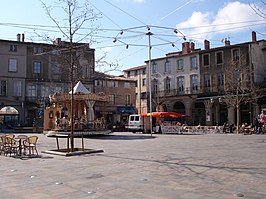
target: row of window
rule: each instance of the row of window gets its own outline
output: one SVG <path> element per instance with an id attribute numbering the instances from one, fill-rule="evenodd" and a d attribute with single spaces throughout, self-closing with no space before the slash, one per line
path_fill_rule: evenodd
<path id="1" fill-rule="evenodd" d="M 117 98 L 121 97 L 114 94 L 111 95 L 110 96 L 110 104 L 116 104 Z M 128 105 L 132 104 L 131 101 L 131 95 L 125 95 L 125 104 Z"/>
<path id="2" fill-rule="evenodd" d="M 18 72 L 18 60 L 14 58 L 10 58 L 8 61 L 8 72 L 10 72 L 14 73 Z M 33 74 L 41 74 L 42 70 L 42 63 L 39 61 L 33 61 Z M 53 74 L 59 74 L 61 73 L 61 69 L 60 64 L 56 63 L 53 63 L 52 66 L 52 70 Z"/>
<path id="3" fill-rule="evenodd" d="M 16 80 L 11 82 L 13 82 L 13 96 L 20 97 L 18 96 L 22 96 L 22 81 Z M 8 88 L 7 81 L 5 80 L 1 80 L 0 83 L 0 96 L 7 96 L 8 92 L 7 94 Z"/>
<path id="4" fill-rule="evenodd" d="M 34 47 L 33 49 L 33 53 L 36 54 L 44 53 L 43 52 L 43 48 L 39 47 Z M 9 51 L 12 52 L 17 52 L 18 50 L 18 45 L 16 45 L 12 44 L 11 46 L 10 44 Z"/>
<path id="5" fill-rule="evenodd" d="M 135 70 L 133 71 L 129 71 L 127 72 L 127 76 L 128 78 L 132 76 L 132 74 L 130 73 L 134 72 L 134 76 L 138 76 L 139 74 L 138 75 L 139 70 Z M 144 75 L 146 74 L 146 68 L 145 68 L 141 70 L 141 74 Z"/>
<path id="6" fill-rule="evenodd" d="M 190 78 L 191 85 L 192 91 L 194 91 L 198 90 L 198 75 L 191 75 Z M 184 78 L 183 76 L 179 76 L 181 77 L 177 77 L 177 87 L 178 91 L 183 92 L 184 90 L 185 85 Z M 164 81 L 164 90 L 166 93 L 170 93 L 171 89 L 171 80 L 170 78 L 166 78 Z M 152 82 L 152 91 L 156 93 L 158 92 L 158 87 L 160 83 L 157 79 L 154 79 Z"/>
<path id="7" fill-rule="evenodd" d="M 198 57 L 194 56 L 190 58 L 190 69 L 195 70 L 199 69 L 198 68 L 197 58 Z M 171 65 L 169 61 L 166 61 L 164 67 L 164 73 L 169 74 L 171 74 Z M 177 70 L 183 70 L 184 68 L 184 60 L 182 59 L 178 59 L 177 62 Z M 158 67 L 156 63 L 153 63 L 152 68 L 152 73 L 154 74 L 158 73 Z"/>
<path id="8" fill-rule="evenodd" d="M 217 81 L 216 85 L 219 87 L 223 87 L 224 85 L 224 76 L 223 72 L 218 72 L 217 75 Z M 206 88 L 210 88 L 211 84 L 211 76 L 208 72 L 207 74 L 204 74 L 204 87 Z"/>
<path id="9" fill-rule="evenodd" d="M 53 87 L 43 86 L 44 85 L 30 84 L 32 85 L 27 85 L 26 90 L 26 96 L 31 97 L 37 97 L 39 91 L 41 96 L 48 97 L 51 92 L 55 93 L 56 92 L 63 92 L 64 90 L 62 85 L 54 85 Z M 14 97 L 18 97 L 22 96 L 22 81 L 18 80 L 14 80 L 13 82 L 12 80 L 13 88 L 13 93 L 12 93 Z M 0 83 L 0 96 L 5 96 L 5 98 L 8 94 L 8 82 L 5 80 L 1 80 Z"/>
<path id="10" fill-rule="evenodd" d="M 30 84 L 32 85 L 28 85 L 26 91 L 26 96 L 31 97 L 36 97 L 38 96 L 38 92 L 40 92 L 40 95 L 44 97 L 48 97 L 50 93 L 54 93 L 58 92 L 59 93 L 64 92 L 64 89 L 62 85 L 55 85 L 52 87 L 50 87 L 42 85 Z"/>
<path id="11" fill-rule="evenodd" d="M 217 65 L 222 64 L 223 64 L 224 60 L 223 53 L 222 51 L 219 51 L 215 53 L 215 62 Z M 198 68 L 197 57 L 195 56 L 191 57 L 190 58 L 190 69 L 195 70 L 199 69 Z M 203 66 L 209 66 L 210 64 L 210 55 L 209 53 L 207 54 L 203 54 L 202 57 Z M 238 61 L 240 58 L 240 50 L 238 49 L 233 49 L 232 52 L 232 60 L 234 61 Z M 170 74 L 171 72 L 171 66 L 169 61 L 166 61 L 164 67 L 164 73 Z M 182 59 L 178 59 L 177 62 L 177 70 L 183 70 L 184 68 L 184 60 Z M 158 71 L 158 67 L 156 63 L 153 63 L 152 68 L 152 73 L 157 73 Z"/>
<path id="12" fill-rule="evenodd" d="M 222 64 L 223 64 L 224 60 L 223 52 L 221 51 L 215 53 L 215 62 L 217 65 Z M 234 61 L 238 61 L 240 58 L 240 50 L 238 49 L 233 49 L 231 53 L 232 53 L 232 60 Z M 207 54 L 203 54 L 202 58 L 203 66 L 209 66 L 210 64 L 210 55 L 208 52 Z"/>
<path id="13" fill-rule="evenodd" d="M 184 76 L 180 76 L 178 77 L 177 78 L 177 87 L 176 87 L 179 92 L 183 92 L 185 87 L 185 78 Z M 199 86 L 198 85 L 198 75 L 191 75 L 190 78 L 190 80 L 192 91 L 198 90 Z M 224 85 L 224 75 L 222 72 L 218 72 L 220 73 L 217 73 L 217 84 L 215 84 L 219 87 L 223 87 Z M 210 88 L 211 84 L 211 75 L 209 74 L 205 74 L 204 77 L 204 88 Z M 164 90 L 167 92 L 165 93 L 170 92 L 171 88 L 171 80 L 170 78 L 166 78 L 164 81 Z M 152 82 L 152 91 L 156 93 L 157 91 L 158 93 L 158 87 L 160 83 L 157 79 L 154 79 Z"/>
<path id="14" fill-rule="evenodd" d="M 111 88 L 112 87 L 118 87 L 123 85 L 119 85 L 119 81 L 109 80 L 96 80 L 95 82 L 95 86 L 107 87 Z M 124 84 L 123 87 L 126 88 L 130 88 L 130 84 L 131 86 L 130 82 L 120 82 Z"/>
<path id="15" fill-rule="evenodd" d="M 13 58 L 10 58 L 8 61 L 8 72 L 16 72 L 14 73 L 18 72 L 18 60 Z M 36 74 L 40 74 L 41 72 L 41 62 L 37 61 L 34 61 L 33 64 L 33 73 Z"/>

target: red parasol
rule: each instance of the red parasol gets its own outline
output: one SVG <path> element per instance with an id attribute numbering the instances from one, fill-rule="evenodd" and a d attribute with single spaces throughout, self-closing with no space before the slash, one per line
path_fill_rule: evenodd
<path id="1" fill-rule="evenodd" d="M 152 112 L 152 116 L 154 117 L 161 118 L 168 118 L 166 117 L 171 118 L 176 118 L 185 117 L 186 115 L 174 112 Z M 150 113 L 142 113 L 141 116 L 150 116 Z"/>

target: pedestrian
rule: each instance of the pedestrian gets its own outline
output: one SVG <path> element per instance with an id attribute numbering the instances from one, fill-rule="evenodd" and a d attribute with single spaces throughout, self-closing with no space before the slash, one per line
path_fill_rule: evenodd
<path id="1" fill-rule="evenodd" d="M 260 116 L 259 114 L 260 126 L 260 133 L 263 133 L 263 135 L 265 130 L 264 127 L 265 129 L 266 119 L 266 115 L 264 111 L 262 109 Z"/>
<path id="2" fill-rule="evenodd" d="M 255 129 L 256 134 L 257 133 L 259 126 L 259 122 L 258 117 L 254 117 L 253 122 Z"/>

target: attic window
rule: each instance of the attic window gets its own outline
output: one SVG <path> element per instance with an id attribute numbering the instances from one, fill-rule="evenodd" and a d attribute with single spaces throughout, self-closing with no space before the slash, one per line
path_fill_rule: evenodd
<path id="1" fill-rule="evenodd" d="M 17 52 L 17 45 L 10 45 L 10 51 L 13 52 Z"/>

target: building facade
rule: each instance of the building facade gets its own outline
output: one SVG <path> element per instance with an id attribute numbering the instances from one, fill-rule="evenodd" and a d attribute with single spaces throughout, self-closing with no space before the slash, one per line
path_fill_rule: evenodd
<path id="1" fill-rule="evenodd" d="M 15 123 L 6 119 L 4 129 L 7 123 L 11 126 L 30 126 L 43 127 L 43 116 L 44 108 L 50 104 L 49 95 L 56 93 L 69 92 L 79 80 L 91 92 L 106 92 L 105 94 L 114 96 L 112 103 L 106 105 L 107 109 L 104 113 L 100 113 L 103 111 L 95 110 L 97 115 L 106 114 L 106 119 L 111 125 L 117 121 L 122 121 L 126 119 L 129 113 L 133 112 L 135 105 L 135 82 L 130 79 L 119 77 L 104 76 L 104 78 L 95 71 L 95 50 L 90 48 L 88 44 L 84 43 L 73 43 L 73 45 L 63 41 L 59 38 L 55 40 L 53 44 L 25 42 L 25 35 L 17 34 L 17 41 L 0 40 L 0 65 L 1 69 L 0 78 L 1 87 L 0 94 L 0 109 L 8 106 L 13 107 L 18 111 L 18 119 Z"/>
<path id="2" fill-rule="evenodd" d="M 240 113 L 240 122 L 245 123 L 252 124 L 253 119 L 265 105 L 265 90 L 262 88 L 266 81 L 266 53 L 265 49 L 266 45 L 265 40 L 256 41 L 256 33 L 252 32 L 252 42 L 249 42 L 231 45 L 229 40 L 225 40 L 224 45 L 216 48 L 211 48 L 210 41 L 204 40 L 204 49 L 196 49 L 193 42 L 186 42 L 182 44 L 182 51 L 169 53 L 164 57 L 151 60 L 151 79 L 152 111 L 175 111 L 187 115 L 186 122 L 191 125 L 220 125 L 226 123 L 236 124 L 237 116 L 237 107 L 239 107 Z M 147 101 L 147 109 L 149 112 L 149 81 L 147 81 L 146 87 L 146 93 L 145 97 Z M 230 86 L 230 80 L 236 80 L 237 89 Z M 146 62 L 146 67 L 147 75 L 145 78 L 149 77 L 148 62 Z M 129 70 L 134 73 L 136 67 L 125 71 L 128 77 Z M 236 105 L 232 99 L 238 99 Z M 247 100 L 246 96 L 253 94 Z M 138 90 L 145 90 L 142 88 L 135 88 Z M 138 76 L 141 82 L 142 76 Z M 257 92 L 252 91 L 257 90 Z"/>
<path id="3" fill-rule="evenodd" d="M 1 69 L 0 78 L 0 108 L 7 107 L 14 107 L 18 111 L 18 115 L 19 121 L 12 121 L 8 119 L 10 117 L 7 117 L 5 122 L 9 125 L 13 124 L 17 125 L 23 121 L 23 117 L 25 113 L 25 100 L 26 70 L 27 61 L 26 57 L 27 53 L 27 45 L 23 44 L 19 41 L 14 41 L 0 40 L 0 71 Z M 17 37 L 20 39 L 20 36 Z"/>
<path id="4" fill-rule="evenodd" d="M 108 75 L 100 73 L 98 73 L 97 77 L 94 82 L 95 90 L 96 93 L 104 92 L 105 94 L 110 96 L 111 100 L 106 106 L 106 112 L 99 112 L 99 110 L 96 110 L 96 115 L 99 117 L 105 114 L 106 116 L 107 125 L 111 128 L 114 126 L 119 126 L 119 128 L 124 128 L 128 121 L 128 116 L 136 112 L 135 106 L 136 100 L 135 90 L 136 84 L 135 80 L 129 78 L 113 76 Z"/>
<path id="5" fill-rule="evenodd" d="M 146 65 L 141 65 L 143 66 L 140 66 L 128 69 L 123 71 L 125 77 L 133 79 L 135 82 L 135 94 L 136 98 L 135 105 L 137 113 L 142 114 L 140 113 L 145 113 L 148 111 L 147 106 L 147 81 L 148 81 L 146 73 L 147 73 L 146 69 Z"/>

